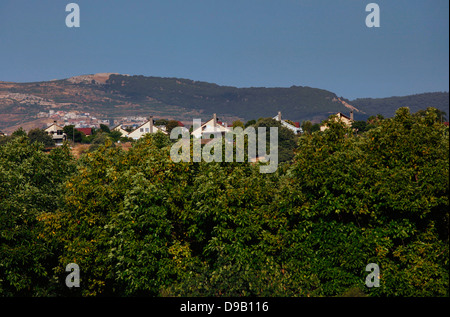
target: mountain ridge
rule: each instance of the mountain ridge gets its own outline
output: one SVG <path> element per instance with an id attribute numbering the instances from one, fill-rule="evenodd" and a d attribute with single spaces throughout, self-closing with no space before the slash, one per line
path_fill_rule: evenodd
<path id="1" fill-rule="evenodd" d="M 98 73 L 48 81 L 25 83 L 0 82 L 0 130 L 9 131 L 21 125 L 43 125 L 46 120 L 38 120 L 38 113 L 61 110 L 66 111 L 88 112 L 100 118 L 108 120 L 117 120 L 125 116 L 147 116 L 152 115 L 156 118 L 166 118 L 189 122 L 194 118 L 209 119 L 215 112 L 224 121 L 257 119 L 261 117 L 272 117 L 281 111 L 284 118 L 301 122 L 307 120 L 319 122 L 334 113 L 341 112 L 348 115 L 353 109 L 356 120 L 363 120 L 371 115 L 381 114 L 390 117 L 400 104 L 411 103 L 414 112 L 424 104 L 428 104 L 448 113 L 448 92 L 428 93 L 399 97 L 346 99 L 324 89 L 302 86 L 280 87 L 257 87 L 239 88 L 231 86 L 222 86 L 212 83 L 172 77 L 159 77 L 110 73 Z M 426 101 L 433 101 L 431 105 Z"/>

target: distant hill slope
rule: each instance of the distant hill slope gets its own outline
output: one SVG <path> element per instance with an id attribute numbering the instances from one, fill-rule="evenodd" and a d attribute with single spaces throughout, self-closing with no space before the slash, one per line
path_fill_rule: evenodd
<path id="1" fill-rule="evenodd" d="M 124 95 L 133 100 L 145 101 L 149 96 L 167 105 L 176 105 L 188 109 L 198 110 L 208 114 L 217 113 L 223 116 L 237 116 L 247 120 L 273 116 L 280 110 L 288 118 L 295 121 L 300 121 L 322 117 L 334 112 L 349 112 L 349 109 L 340 102 L 334 93 L 324 90 L 315 88 L 294 86 L 287 88 L 239 88 L 219 85 L 185 79 L 135 76 L 111 75 L 105 86 L 113 92 Z"/>
<path id="2" fill-rule="evenodd" d="M 434 93 L 425 93 L 399 97 L 379 98 L 378 99 L 368 98 L 358 99 L 350 101 L 351 104 L 356 107 L 363 110 L 368 114 L 374 115 L 377 114 L 381 114 L 386 117 L 391 117 L 395 115 L 395 111 L 400 107 L 409 107 L 411 112 L 417 112 L 418 110 L 425 109 L 428 107 L 434 107 L 446 113 L 448 119 L 449 111 L 449 92 L 436 92 Z"/>
<path id="3" fill-rule="evenodd" d="M 239 88 L 185 79 L 121 75 L 112 73 L 102 73 L 91 75 L 83 75 L 61 80 L 43 82 L 25 83 L 0 82 L 0 130 L 9 131 L 18 127 L 40 127 L 47 122 L 42 118 L 38 118 L 38 113 L 53 110 L 88 112 L 95 117 L 106 119 L 119 119 L 126 116 L 147 116 L 152 115 L 156 118 L 166 118 L 189 122 L 194 118 L 209 119 L 214 112 L 223 120 L 230 123 L 237 119 L 246 120 L 275 116 L 280 110 L 284 118 L 301 122 L 307 120 L 318 122 L 337 112 L 341 112 L 348 115 L 350 110 L 354 110 L 355 120 L 363 120 L 371 115 L 381 114 L 387 117 L 392 116 L 397 108 L 408 105 L 413 112 L 433 106 L 448 113 L 448 93 L 431 93 L 402 97 L 395 97 L 379 99 L 358 99 L 350 101 L 329 91 L 316 88 L 297 86 L 286 88 L 265 88 L 261 87 Z"/>

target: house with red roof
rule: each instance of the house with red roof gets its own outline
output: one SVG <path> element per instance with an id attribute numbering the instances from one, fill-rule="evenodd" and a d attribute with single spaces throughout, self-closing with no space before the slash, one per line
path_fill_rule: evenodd
<path id="1" fill-rule="evenodd" d="M 92 134 L 92 128 L 76 128 L 76 130 L 83 133 L 87 136 L 93 135 Z"/>

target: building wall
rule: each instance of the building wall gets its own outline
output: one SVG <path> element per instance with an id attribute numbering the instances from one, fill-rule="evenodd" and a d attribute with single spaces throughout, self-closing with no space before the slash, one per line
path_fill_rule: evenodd
<path id="1" fill-rule="evenodd" d="M 334 120 L 341 120 L 347 127 L 351 127 L 352 125 L 352 120 L 344 116 L 343 117 L 341 113 L 338 113 L 337 115 L 337 119 L 335 116 Z M 323 125 L 320 127 L 320 131 L 324 131 L 329 128 L 325 125 Z"/>
<path id="2" fill-rule="evenodd" d="M 230 131 L 230 129 L 221 125 L 218 122 L 214 128 L 214 119 L 211 119 L 204 124 L 200 127 L 195 130 L 191 133 L 194 137 L 198 138 L 202 138 L 203 133 L 204 134 L 222 134 L 228 131 Z"/>
<path id="3" fill-rule="evenodd" d="M 136 140 L 140 138 L 144 135 L 148 133 L 150 133 L 150 122 L 148 122 L 139 127 L 135 130 L 127 135 L 127 136 Z M 157 133 L 159 131 L 166 134 L 167 133 L 154 126 L 152 128 L 153 133 Z"/>

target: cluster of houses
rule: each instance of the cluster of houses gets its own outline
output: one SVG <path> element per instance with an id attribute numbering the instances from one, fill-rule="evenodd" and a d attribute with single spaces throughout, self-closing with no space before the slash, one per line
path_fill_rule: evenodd
<path id="1" fill-rule="evenodd" d="M 232 130 L 227 124 L 219 121 L 215 113 L 212 118 L 194 129 L 191 133 L 192 136 L 196 138 L 202 138 L 206 134 L 208 140 L 213 135 L 221 134 L 222 135 Z M 165 126 L 158 126 L 154 125 L 154 121 L 151 115 L 148 120 L 140 126 L 130 132 L 126 130 L 120 125 L 116 126 L 111 130 L 115 131 L 119 131 L 123 137 L 127 137 L 135 140 L 139 139 L 148 133 L 155 133 L 160 132 L 164 134 L 168 134 Z M 61 145 L 67 138 L 62 126 L 57 124 L 57 120 L 54 123 L 47 127 L 44 131 L 51 136 L 57 145 Z M 303 133 L 300 123 L 282 119 L 281 112 L 272 118 L 282 123 L 280 124 L 290 130 L 295 134 L 299 134 Z M 353 122 L 354 122 L 353 111 L 350 111 L 350 116 L 347 116 L 340 112 L 339 112 L 334 116 L 334 120 L 343 122 L 346 126 L 351 127 Z M 87 136 L 92 134 L 92 128 L 75 128 L 79 131 L 82 132 Z M 321 125 L 320 131 L 324 131 L 328 128 L 326 123 Z M 6 136 L 6 134 L 0 131 L 0 136 Z M 449 126 L 448 122 L 443 122 L 444 125 Z M 178 121 L 180 127 L 184 125 Z"/>
<path id="2" fill-rule="evenodd" d="M 196 138 L 201 138 L 204 134 L 208 135 L 208 139 L 212 135 L 220 134 L 223 135 L 227 132 L 231 131 L 231 128 L 227 124 L 219 121 L 215 113 L 212 118 L 201 125 L 192 131 L 191 135 Z M 154 125 L 154 121 L 152 115 L 150 118 L 143 124 L 131 132 L 126 131 L 121 125 L 114 127 L 111 131 L 119 131 L 123 137 L 127 137 L 135 140 L 139 139 L 148 133 L 155 133 L 160 132 L 164 134 L 167 134 L 165 127 L 157 126 Z M 57 145 L 61 144 L 67 139 L 67 135 L 63 132 L 63 127 L 59 125 L 55 122 L 44 130 L 44 131 L 51 136 Z M 298 121 L 293 124 L 281 118 L 281 112 L 272 118 L 282 123 L 281 124 L 285 127 L 291 130 L 295 134 L 299 134 L 303 132 Z M 75 128 L 88 136 L 92 133 L 91 128 Z"/>

